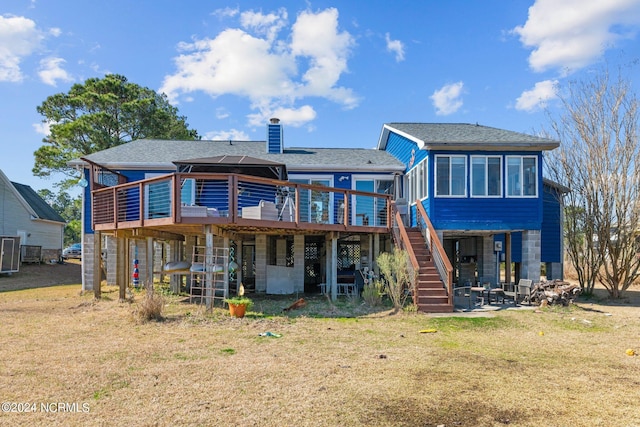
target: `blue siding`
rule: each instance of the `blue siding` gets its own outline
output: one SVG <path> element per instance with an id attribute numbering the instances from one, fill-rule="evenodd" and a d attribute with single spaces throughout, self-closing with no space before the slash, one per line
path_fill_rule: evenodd
<path id="1" fill-rule="evenodd" d="M 405 164 L 407 171 L 422 161 L 427 156 L 427 152 L 419 148 L 416 143 L 394 133 L 390 133 L 385 150 Z"/>
<path id="2" fill-rule="evenodd" d="M 432 198 L 424 202 L 431 204 L 428 210 L 429 217 L 436 229 L 455 230 L 499 230 L 528 229 L 537 230 L 541 228 L 542 216 L 541 204 L 538 199 L 523 198 L 509 199 L 503 198 L 495 199 L 473 198 Z"/>
<path id="3" fill-rule="evenodd" d="M 562 248 L 561 241 L 562 237 L 561 220 L 561 206 L 558 199 L 558 194 L 556 190 L 546 185 L 544 186 L 543 201 L 544 205 L 543 212 L 543 218 L 541 228 L 541 263 L 554 262 L 558 263 L 562 262 Z M 522 232 L 516 232 L 512 234 L 512 258 L 513 262 L 522 262 Z M 504 242 L 504 234 L 496 235 L 495 240 Z"/>
<path id="4" fill-rule="evenodd" d="M 522 232 L 515 232 L 511 234 L 511 254 L 512 262 L 518 263 L 522 262 Z M 501 241 L 505 249 L 505 234 L 494 235 L 494 241 Z"/>
<path id="5" fill-rule="evenodd" d="M 542 223 L 542 161 L 540 153 L 522 152 L 494 152 L 490 153 L 477 151 L 467 152 L 455 152 L 433 151 L 428 159 L 430 172 L 429 181 L 429 195 L 435 195 L 435 180 L 434 176 L 436 155 L 485 155 L 490 154 L 503 156 L 502 175 L 503 196 L 499 198 L 485 197 L 470 197 L 470 157 L 467 157 L 467 197 L 432 197 L 423 201 L 423 205 L 436 229 L 459 230 L 504 230 L 523 229 L 540 230 Z M 530 155 L 537 154 L 538 158 L 538 198 L 514 197 L 505 197 L 506 191 L 506 163 L 504 155 Z"/>
<path id="6" fill-rule="evenodd" d="M 282 153 L 282 124 L 268 124 L 267 137 L 267 153 Z"/>
<path id="7" fill-rule="evenodd" d="M 541 262 L 554 262 L 558 263 L 562 262 L 562 224 L 561 205 L 558 198 L 560 196 L 557 190 L 548 186 L 544 186 L 543 199 L 543 216 L 541 234 L 542 245 L 541 246 Z"/>

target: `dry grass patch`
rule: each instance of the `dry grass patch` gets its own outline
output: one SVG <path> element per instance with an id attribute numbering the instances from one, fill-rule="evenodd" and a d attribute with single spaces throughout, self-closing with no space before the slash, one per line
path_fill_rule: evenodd
<path id="1" fill-rule="evenodd" d="M 538 426 L 542 425 L 603 426 L 640 426 L 636 395 L 640 384 L 640 357 L 629 357 L 624 352 L 629 346 L 640 348 L 640 316 L 618 315 L 614 308 L 588 302 L 566 309 L 499 311 L 482 318 L 469 315 L 437 317 L 407 312 L 393 315 L 390 306 L 371 309 L 360 301 L 347 299 L 332 303 L 321 297 L 308 298 L 306 307 L 286 313 L 281 312 L 297 297 L 253 297 L 254 308 L 244 319 L 231 318 L 223 306 L 208 311 L 180 296 L 164 295 L 163 322 L 133 322 L 131 314 L 144 294 L 136 292 L 133 305 L 118 302 L 116 289 L 106 288 L 103 300 L 95 301 L 91 295 L 80 295 L 78 285 L 0 293 L 0 361 L 0 388 L 5 402 L 87 402 L 90 412 L 5 413 L 0 416 L 0 425 L 173 425 L 314 426 Z M 260 337 L 269 330 L 282 337 Z M 436 333 L 420 334 L 423 329 L 436 329 Z"/>
<path id="2" fill-rule="evenodd" d="M 139 302 L 136 303 L 133 313 L 134 319 L 140 322 L 146 322 L 154 320 L 156 321 L 163 320 L 163 316 L 162 315 L 165 303 L 165 298 L 157 292 L 147 292 L 145 291 Z"/>

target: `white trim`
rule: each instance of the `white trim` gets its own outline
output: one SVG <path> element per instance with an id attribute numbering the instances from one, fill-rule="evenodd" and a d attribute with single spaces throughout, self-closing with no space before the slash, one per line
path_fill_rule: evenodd
<path id="1" fill-rule="evenodd" d="M 422 201 L 429 198 L 429 163 L 428 165 L 429 156 L 427 156 L 406 173 L 406 180 L 407 196 L 410 205 L 414 205 L 416 200 L 418 199 Z M 415 182 L 415 188 L 411 185 Z M 421 174 L 423 179 L 419 179 Z"/>
<path id="2" fill-rule="evenodd" d="M 470 155 L 469 164 L 469 184 L 470 198 L 502 198 L 504 190 L 503 156 L 499 155 L 483 155 L 476 154 Z M 485 173 L 484 190 L 485 194 L 481 195 L 474 195 L 473 192 L 473 158 L 481 158 L 485 159 L 484 168 Z M 499 189 L 500 193 L 497 195 L 488 195 L 489 172 L 488 167 L 489 167 L 488 160 L 490 158 L 498 158 L 500 161 L 500 185 Z"/>
<path id="3" fill-rule="evenodd" d="M 448 154 L 435 154 L 434 157 L 434 170 L 433 174 L 434 180 L 434 197 L 443 198 L 467 198 L 468 176 L 468 155 Z M 437 162 L 439 157 L 444 157 L 449 158 L 449 175 L 448 179 L 449 187 L 449 193 L 451 193 L 452 189 L 451 164 L 451 158 L 464 158 L 464 190 L 463 194 L 448 194 L 443 195 L 439 194 L 437 190 L 438 185 L 437 172 L 438 174 Z"/>
<path id="4" fill-rule="evenodd" d="M 538 198 L 538 189 L 540 181 L 540 176 L 538 164 L 538 155 L 505 155 L 505 198 Z M 509 195 L 509 167 L 508 160 L 511 158 L 516 158 L 520 160 L 519 165 L 519 171 L 518 175 L 522 181 L 524 176 L 523 163 L 523 159 L 528 158 L 533 158 L 535 161 L 535 176 L 536 180 L 534 185 L 535 191 L 535 195 L 524 195 L 524 182 L 521 182 L 520 187 L 520 195 Z"/>
<path id="5" fill-rule="evenodd" d="M 314 185 L 311 181 L 329 181 L 328 188 L 334 188 L 334 174 L 298 174 L 300 175 L 289 176 L 288 181 L 295 183 L 299 181 L 307 181 L 304 183 Z M 333 191 L 329 193 L 328 210 L 328 217 L 331 224 L 334 213 L 334 193 Z M 300 213 L 305 212 L 311 222 L 312 217 L 311 214 L 311 205 L 305 207 L 300 206 Z M 311 204 L 311 194 L 309 194 L 308 201 Z M 311 190 L 303 190 L 307 192 Z"/>
<path id="6" fill-rule="evenodd" d="M 326 180 L 330 181 L 329 187 L 334 187 L 334 174 L 294 174 L 294 176 L 290 176 L 288 180 Z"/>
<path id="7" fill-rule="evenodd" d="M 20 193 L 14 186 L 5 174 L 0 169 L 0 179 L 3 179 L 5 182 L 5 184 L 19 201 L 23 206 L 27 212 L 31 215 L 32 219 L 39 218 L 35 211 L 28 202 L 24 199 Z"/>
<path id="8" fill-rule="evenodd" d="M 423 149 L 425 146 L 425 142 L 422 140 L 410 134 L 406 133 L 386 124 L 385 124 L 383 128 L 386 129 L 417 144 L 419 149 Z M 385 148 L 386 146 L 386 140 L 388 140 L 388 136 L 385 141 Z"/>
<path id="9" fill-rule="evenodd" d="M 383 193 L 376 193 L 376 185 L 379 181 L 383 181 L 390 182 L 394 185 L 396 184 L 394 177 L 389 175 L 352 175 L 352 180 L 351 189 L 357 191 L 356 186 L 357 182 L 373 182 L 373 188 L 372 192 L 378 194 L 385 194 Z M 354 225 L 357 220 L 357 201 L 358 197 L 357 195 L 351 199 L 351 220 Z M 373 213 L 377 212 L 376 211 L 377 199 L 374 199 L 374 204 L 372 208 Z M 370 219 L 371 222 L 370 225 L 377 225 L 377 221 L 375 217 Z"/>
<path id="10" fill-rule="evenodd" d="M 376 172 L 404 172 L 404 166 L 363 164 L 361 165 L 356 164 L 352 165 L 326 164 L 293 164 L 285 163 L 288 172 L 305 171 L 332 172 L 356 171 L 365 172 L 369 171 Z M 102 162 L 101 165 L 106 168 L 114 170 L 127 171 L 162 169 L 171 171 L 173 172 L 164 172 L 161 174 L 169 174 L 177 172 L 176 164 L 169 162 Z"/>

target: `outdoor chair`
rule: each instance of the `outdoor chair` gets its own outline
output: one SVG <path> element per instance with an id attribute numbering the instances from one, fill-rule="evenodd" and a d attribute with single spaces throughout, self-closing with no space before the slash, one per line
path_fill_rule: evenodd
<path id="1" fill-rule="evenodd" d="M 516 298 L 516 305 L 522 296 L 522 302 L 527 301 L 528 305 L 531 305 L 531 295 L 532 279 L 520 279 L 517 286 L 516 293 L 517 291 Z"/>
<path id="2" fill-rule="evenodd" d="M 503 304 L 505 301 L 505 295 L 504 288 L 501 286 L 491 286 L 487 291 L 487 293 L 488 303 L 491 304 L 492 299 L 498 304 L 501 298 Z"/>
<path id="3" fill-rule="evenodd" d="M 471 288 L 471 284 L 465 284 L 464 286 L 454 287 L 453 292 L 453 297 L 454 307 L 459 307 L 467 309 L 471 309 L 472 302 L 471 293 L 472 295 Z"/>
<path id="4" fill-rule="evenodd" d="M 501 286 L 502 286 L 503 294 L 503 301 L 504 303 L 505 299 L 510 299 L 514 301 L 514 306 L 517 302 L 517 294 L 518 296 L 517 286 L 513 283 L 502 283 Z"/>

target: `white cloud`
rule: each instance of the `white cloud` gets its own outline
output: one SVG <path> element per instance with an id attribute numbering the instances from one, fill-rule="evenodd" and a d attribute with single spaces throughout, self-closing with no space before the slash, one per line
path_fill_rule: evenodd
<path id="1" fill-rule="evenodd" d="M 292 29 L 291 51 L 294 56 L 303 58 L 309 61 L 309 67 L 301 79 L 307 84 L 301 86 L 298 90 L 300 95 L 325 97 L 342 104 L 347 108 L 353 108 L 357 106 L 358 100 L 349 88 L 335 87 L 342 73 L 348 72 L 347 60 L 352 48 L 355 44 L 353 37 L 347 32 L 338 33 L 338 11 L 334 7 L 318 13 L 304 12 L 299 15 Z"/>
<path id="2" fill-rule="evenodd" d="M 46 136 L 50 135 L 50 127 L 52 123 L 48 122 L 42 122 L 40 123 L 35 123 L 32 125 L 36 133 L 42 134 L 42 135 Z"/>
<path id="3" fill-rule="evenodd" d="M 73 78 L 61 66 L 66 62 L 64 59 L 55 57 L 51 57 L 40 60 L 40 69 L 38 74 L 44 83 L 55 87 L 58 80 L 69 82 L 73 81 Z"/>
<path id="4" fill-rule="evenodd" d="M 230 115 L 226 108 L 222 107 L 218 107 L 215 111 L 215 115 L 217 119 L 224 119 L 229 117 Z"/>
<path id="5" fill-rule="evenodd" d="M 400 62 L 404 60 L 404 44 L 399 40 L 390 40 L 390 34 L 386 32 L 385 37 L 387 47 L 387 51 L 395 53 L 396 62 Z"/>
<path id="6" fill-rule="evenodd" d="M 219 34 L 215 39 L 196 40 L 192 43 L 182 43 L 179 47 L 184 53 L 174 59 L 179 71 L 175 74 L 166 76 L 160 90 L 168 95 L 174 102 L 180 93 L 188 93 L 202 91 L 215 97 L 225 94 L 230 94 L 258 99 L 265 97 L 292 96 L 293 86 L 289 76 L 295 73 L 295 64 L 293 58 L 272 53 L 269 44 L 266 40 L 255 37 L 239 29 L 228 29 Z"/>
<path id="7" fill-rule="evenodd" d="M 242 29 L 226 29 L 212 39 L 197 39 L 179 44 L 180 55 L 174 58 L 177 70 L 174 74 L 165 76 L 160 91 L 166 93 L 170 100 L 175 103 L 189 93 L 201 91 L 215 97 L 228 94 L 247 98 L 255 113 L 247 116 L 250 123 L 257 117 L 271 117 L 274 112 L 281 111 L 298 124 L 316 118 L 315 110 L 307 105 L 299 108 L 295 103 L 304 97 L 318 97 L 331 100 L 347 108 L 353 108 L 358 105 L 359 99 L 350 88 L 337 86 L 342 74 L 348 72 L 347 61 L 355 42 L 353 37 L 346 31 L 340 32 L 338 28 L 338 10 L 331 8 L 318 12 L 303 11 L 296 18 L 289 35 L 280 35 L 286 25 L 287 14 L 284 8 L 269 14 L 246 12 L 240 14 Z"/>
<path id="8" fill-rule="evenodd" d="M 33 53 L 39 46 L 43 37 L 41 31 L 36 28 L 35 22 L 27 18 L 14 16 L 4 16 L 0 15 L 0 81 L 18 82 L 23 80 L 23 76 L 20 66 L 21 61 Z"/>
<path id="9" fill-rule="evenodd" d="M 530 67 L 535 71 L 540 72 L 552 68 L 559 68 L 565 73 L 577 70 L 594 62 L 609 48 L 613 47 L 621 39 L 634 37 L 640 25 L 640 2 L 636 0 L 537 0 L 529 9 L 528 19 L 524 25 L 515 27 L 512 31 L 519 36 L 523 45 L 533 49 L 529 58 Z"/>
<path id="10" fill-rule="evenodd" d="M 251 114 L 249 116 L 249 124 L 253 126 L 263 126 L 269 119 L 274 117 L 278 118 L 288 126 L 297 127 L 303 126 L 316 118 L 317 114 L 313 108 L 309 105 L 305 105 L 298 108 L 287 108 L 281 107 L 274 109 L 261 109 L 259 113 Z"/>
<path id="11" fill-rule="evenodd" d="M 523 92 L 519 98 L 517 98 L 515 108 L 519 110 L 530 112 L 536 111 L 544 107 L 548 101 L 557 98 L 557 92 L 558 80 L 547 80 L 536 83 L 533 89 Z"/>
<path id="12" fill-rule="evenodd" d="M 53 36 L 54 37 L 58 37 L 62 34 L 62 30 L 60 28 L 54 27 L 49 30 L 49 34 Z"/>
<path id="13" fill-rule="evenodd" d="M 232 129 L 227 131 L 214 131 L 206 132 L 203 139 L 208 140 L 224 140 L 247 141 L 251 138 L 244 132 L 236 129 Z"/>
<path id="14" fill-rule="evenodd" d="M 239 12 L 239 8 L 233 8 L 228 7 L 221 9 L 217 9 L 211 14 L 218 17 L 220 18 L 231 17 L 232 17 L 236 16 Z"/>
<path id="15" fill-rule="evenodd" d="M 264 35 L 270 42 L 274 40 L 281 29 L 286 25 L 287 13 L 285 9 L 281 8 L 277 13 L 266 14 L 266 15 L 259 12 L 250 11 L 241 13 L 240 18 L 241 25 L 246 29 L 254 31 L 256 35 Z"/>
<path id="16" fill-rule="evenodd" d="M 430 98 L 433 102 L 437 115 L 448 115 L 456 112 L 464 104 L 461 98 L 464 84 L 461 80 L 460 82 L 458 82 L 446 85 L 435 91 Z"/>

